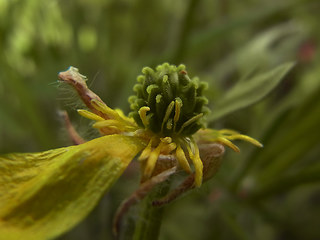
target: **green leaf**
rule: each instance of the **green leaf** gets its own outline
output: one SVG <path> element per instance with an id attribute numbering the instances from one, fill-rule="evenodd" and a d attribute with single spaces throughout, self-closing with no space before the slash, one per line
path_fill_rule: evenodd
<path id="1" fill-rule="evenodd" d="M 143 143 L 134 137 L 118 135 L 110 135 L 95 139 L 80 145 L 51 150 L 44 152 L 37 153 L 7 154 L 0 157 L 0 240 L 11 240 L 22 239 L 27 240 L 50 239 L 56 237 L 71 228 L 85 217 L 93 208 L 105 192 L 122 173 L 134 157 L 143 148 Z"/>
<path id="2" fill-rule="evenodd" d="M 299 172 L 292 174 L 285 173 L 279 174 L 279 177 L 274 179 L 266 184 L 261 185 L 254 190 L 250 195 L 250 198 L 256 200 L 261 199 L 265 199 L 268 197 L 273 196 L 280 193 L 287 192 L 302 185 L 313 183 L 320 183 L 320 164 L 313 164 L 302 169 Z"/>
<path id="3" fill-rule="evenodd" d="M 295 64 L 291 62 L 283 64 L 268 72 L 259 75 L 247 80 L 240 81 L 219 101 L 217 103 L 212 114 L 208 117 L 208 121 L 213 121 L 223 117 L 233 112 L 251 105 L 260 100 L 264 97 L 277 86 L 285 75 Z"/>

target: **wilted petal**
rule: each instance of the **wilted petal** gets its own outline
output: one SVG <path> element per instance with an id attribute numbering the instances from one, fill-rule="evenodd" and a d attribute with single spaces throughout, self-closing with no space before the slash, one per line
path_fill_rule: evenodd
<path id="1" fill-rule="evenodd" d="M 145 145 L 134 137 L 118 135 L 111 135 L 95 139 L 80 145 L 62 148 L 39 153 L 11 154 L 0 156 L 0 239 L 6 240 L 21 239 L 27 240 L 48 239 L 55 237 L 68 230 L 84 218 L 92 209 L 105 192 L 122 173 L 133 158 Z"/>

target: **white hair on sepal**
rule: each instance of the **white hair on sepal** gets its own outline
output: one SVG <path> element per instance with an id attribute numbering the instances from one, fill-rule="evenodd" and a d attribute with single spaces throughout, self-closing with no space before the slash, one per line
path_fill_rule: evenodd
<path id="1" fill-rule="evenodd" d="M 58 80 L 56 86 L 58 91 L 57 98 L 57 99 L 61 106 L 63 106 L 69 110 L 75 110 L 80 108 L 83 109 L 88 109 L 82 101 L 74 87 L 64 81 Z"/>
<path id="2" fill-rule="evenodd" d="M 58 80 L 56 86 L 58 90 L 58 101 L 60 104 L 58 112 L 62 109 L 68 110 L 68 114 L 70 118 L 70 120 L 73 125 L 75 129 L 84 139 L 89 140 L 96 138 L 101 136 L 97 130 L 92 127 L 93 121 L 84 118 L 79 115 L 76 110 L 79 109 L 88 109 L 73 86 L 63 81 Z M 61 132 L 60 136 L 64 138 L 70 139 L 70 138 L 66 129 L 65 123 L 62 121 L 61 129 L 66 132 Z M 60 118 L 58 113 L 58 117 Z"/>
<path id="3" fill-rule="evenodd" d="M 70 133 L 70 127 L 73 128 L 76 133 L 83 141 L 88 141 L 101 136 L 99 132 L 96 129 L 92 128 L 93 121 L 83 118 L 77 114 L 76 110 L 75 113 L 70 116 L 69 115 L 66 111 L 62 110 L 57 110 L 55 115 L 59 123 L 60 127 L 58 131 L 57 136 L 60 142 L 67 145 L 73 144 L 77 145 L 83 143 L 80 139 L 80 142 L 74 139 L 74 134 Z M 78 138 L 77 136 L 75 137 Z"/>

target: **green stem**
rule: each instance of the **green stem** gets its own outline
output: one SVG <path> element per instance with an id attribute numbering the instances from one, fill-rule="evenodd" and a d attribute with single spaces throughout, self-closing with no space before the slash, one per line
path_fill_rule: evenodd
<path id="1" fill-rule="evenodd" d="M 141 203 L 140 206 L 140 214 L 138 217 L 133 237 L 133 240 L 147 240 L 152 239 L 156 240 L 159 236 L 162 219 L 164 210 L 164 207 L 156 207 L 152 206 L 152 201 L 156 199 L 165 196 L 169 189 L 169 185 L 168 181 L 158 185 Z"/>

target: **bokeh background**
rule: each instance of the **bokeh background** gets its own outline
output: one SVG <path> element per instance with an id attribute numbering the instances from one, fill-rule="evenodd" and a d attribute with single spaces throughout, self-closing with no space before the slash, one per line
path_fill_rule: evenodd
<path id="1" fill-rule="evenodd" d="M 77 116 L 75 109 L 80 105 L 75 94 L 56 80 L 58 72 L 74 66 L 89 78 L 88 84 L 109 106 L 122 108 L 125 112 L 129 112 L 128 96 L 132 94 L 132 87 L 143 66 L 153 67 L 164 62 L 186 65 L 189 74 L 209 83 L 208 95 L 213 116 L 215 104 L 231 87 L 245 77 L 265 72 L 285 62 L 295 61 L 296 65 L 275 89 L 272 93 L 256 104 L 230 114 L 210 123 L 211 127 L 236 129 L 261 141 L 264 145 L 264 149 L 257 149 L 247 144 L 238 143 L 242 151 L 240 155 L 228 150 L 220 170 L 216 177 L 202 187 L 166 207 L 160 239 L 260 239 L 296 239 L 313 240 L 320 239 L 320 164 L 319 160 L 320 146 L 320 57 L 319 52 L 320 30 L 320 0 L 168 0 L 158 1 L 136 0 L 72 0 L 68 1 L 48 0 L 0 0 L 0 153 L 39 151 L 71 144 L 58 110 L 67 110 L 74 125 L 87 140 L 95 137 L 97 133 L 92 130 L 89 122 Z M 119 203 L 138 186 L 138 166 L 133 164 L 100 203 L 90 216 L 59 240 L 113 239 L 111 232 L 112 217 Z"/>

